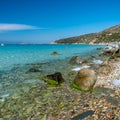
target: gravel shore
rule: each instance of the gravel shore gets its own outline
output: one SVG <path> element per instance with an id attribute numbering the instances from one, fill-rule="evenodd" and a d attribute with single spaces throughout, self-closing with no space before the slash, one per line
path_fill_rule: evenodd
<path id="1" fill-rule="evenodd" d="M 119 80 L 120 78 L 120 59 L 115 60 L 111 61 L 112 67 L 112 72 L 107 76 L 98 76 L 98 79 L 95 85 L 95 87 L 92 93 L 90 92 L 85 92 L 74 89 L 71 88 L 71 84 L 74 77 L 73 75 L 73 78 L 66 76 L 66 81 L 59 86 L 57 87 L 53 87 L 47 84 L 42 85 L 36 84 L 38 85 L 33 85 L 30 89 L 26 91 L 26 90 L 19 94 L 14 94 L 8 99 L 6 99 L 2 102 L 0 102 L 0 120 L 79 120 L 79 118 L 83 119 L 84 120 L 120 120 L 120 87 L 116 87 L 113 83 L 112 85 L 112 80 Z"/>

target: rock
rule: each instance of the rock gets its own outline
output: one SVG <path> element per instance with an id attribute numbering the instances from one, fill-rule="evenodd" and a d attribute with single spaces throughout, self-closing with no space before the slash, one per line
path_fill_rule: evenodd
<path id="1" fill-rule="evenodd" d="M 106 52 L 116 53 L 120 48 L 119 47 L 119 43 L 111 43 L 110 45 L 109 43 L 105 49 L 105 53 Z"/>
<path id="2" fill-rule="evenodd" d="M 57 81 L 59 84 L 64 81 L 64 80 L 61 73 L 60 72 L 56 72 L 53 74 L 52 74 L 45 76 L 49 79 Z"/>
<path id="3" fill-rule="evenodd" d="M 87 68 L 82 69 L 80 70 L 75 78 L 74 83 L 78 86 L 83 90 L 88 90 L 92 89 L 97 79 L 97 78 L 96 74 L 94 70 Z"/>
<path id="4" fill-rule="evenodd" d="M 58 52 L 55 51 L 50 54 L 52 55 L 59 55 Z"/>
<path id="5" fill-rule="evenodd" d="M 102 63 L 98 69 L 98 74 L 101 76 L 106 76 L 107 75 L 112 71 L 112 67 L 110 63 L 109 62 L 110 59 L 105 59 Z"/>
<path id="6" fill-rule="evenodd" d="M 103 54 L 105 55 L 109 55 L 111 57 L 115 56 L 114 57 L 114 58 L 119 57 L 120 57 L 120 43 L 115 42 L 115 43 L 108 44 L 108 45 L 105 49 Z"/>
<path id="7" fill-rule="evenodd" d="M 108 65 L 108 63 L 109 63 L 107 59 L 105 59 L 102 63 L 101 65 L 104 66 L 104 65 Z"/>
<path id="8" fill-rule="evenodd" d="M 89 60 L 87 61 L 88 60 L 83 60 L 81 64 L 83 66 L 90 66 L 88 65 L 92 64 Z"/>
<path id="9" fill-rule="evenodd" d="M 35 67 L 31 68 L 25 73 L 34 72 L 41 72 L 41 69 L 37 68 L 33 68 Z"/>
<path id="10" fill-rule="evenodd" d="M 70 120 L 81 120 L 88 117 L 88 116 L 92 116 L 94 113 L 94 111 L 93 110 L 89 110 L 85 112 L 84 112 L 73 118 Z"/>
<path id="11" fill-rule="evenodd" d="M 102 64 L 98 70 L 98 74 L 101 76 L 105 76 L 109 74 L 112 70 L 112 66 L 109 64 L 107 60 L 105 60 Z"/>
<path id="12" fill-rule="evenodd" d="M 103 48 L 101 47 L 99 48 L 96 49 L 98 50 L 103 50 Z"/>
<path id="13" fill-rule="evenodd" d="M 91 68 L 96 71 L 98 71 L 98 70 L 100 66 L 99 64 L 91 64 Z"/>
<path id="14" fill-rule="evenodd" d="M 77 64 L 81 64 L 83 61 L 83 59 L 78 56 L 74 56 L 70 59 L 69 63 L 72 65 Z"/>

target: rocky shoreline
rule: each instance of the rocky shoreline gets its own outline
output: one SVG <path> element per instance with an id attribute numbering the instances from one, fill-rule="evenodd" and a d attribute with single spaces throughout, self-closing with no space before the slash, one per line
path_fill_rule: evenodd
<path id="1" fill-rule="evenodd" d="M 109 61 L 110 66 L 111 64 L 111 72 L 108 74 L 99 74 L 97 77 L 97 81 L 94 87 L 94 88 L 93 92 L 87 92 L 76 90 L 78 89 L 71 88 L 71 85 L 77 73 L 78 72 L 70 71 L 66 71 L 66 69 L 62 69 L 63 77 L 65 80 L 61 85 L 56 87 L 48 84 L 47 83 L 43 84 L 36 84 L 31 86 L 30 89 L 24 89 L 22 93 L 18 94 L 17 93 L 13 94 L 10 98 L 6 99 L 2 102 L 0 102 L 0 120 L 32 120 L 77 120 L 81 119 L 88 120 L 119 120 L 120 112 L 120 87 L 115 86 L 112 82 L 114 80 L 120 80 L 119 75 L 120 77 L 120 57 L 115 57 L 117 58 L 111 59 Z M 98 65 L 94 65 L 93 69 L 94 68 L 98 69 L 96 68 L 100 67 Z M 33 69 L 29 69 L 32 70 L 29 72 L 31 72 L 35 71 Z M 88 63 L 83 63 L 86 64 L 90 64 Z"/>
<path id="2" fill-rule="evenodd" d="M 114 89 L 118 88 L 111 82 L 114 80 L 120 80 L 120 65 L 119 67 L 120 63 L 120 58 L 116 59 L 118 60 L 112 61 L 111 60 L 112 68 L 112 72 L 107 76 L 98 76 L 98 79 L 96 83 L 96 86 L 100 86 L 99 85 L 106 87 L 107 88 Z"/>

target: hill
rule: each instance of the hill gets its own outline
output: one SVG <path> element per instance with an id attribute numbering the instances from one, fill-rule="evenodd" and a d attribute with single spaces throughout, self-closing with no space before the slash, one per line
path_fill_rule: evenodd
<path id="1" fill-rule="evenodd" d="M 65 43 L 92 43 L 90 44 L 95 43 L 103 43 L 116 42 L 120 42 L 120 25 L 116 25 L 116 26 L 111 27 L 100 32 L 96 33 L 84 34 L 85 35 L 76 36 L 68 38 L 64 38 L 59 40 L 54 41 L 54 43 L 60 44 Z"/>

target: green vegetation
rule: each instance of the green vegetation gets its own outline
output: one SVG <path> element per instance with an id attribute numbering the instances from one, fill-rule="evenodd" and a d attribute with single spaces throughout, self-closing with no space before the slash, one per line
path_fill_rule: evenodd
<path id="1" fill-rule="evenodd" d="M 98 42 L 112 42 L 117 41 L 115 42 L 120 42 L 120 32 L 118 33 L 104 34 L 100 35 L 99 40 L 98 38 Z"/>
<path id="2" fill-rule="evenodd" d="M 60 44 L 65 43 L 69 43 L 67 44 L 76 43 L 101 43 L 116 42 L 120 42 L 120 25 L 115 25 L 117 26 L 114 26 L 103 31 L 98 33 L 92 33 L 78 36 L 67 38 L 62 39 L 58 40 L 57 40 L 54 42 Z"/>
<path id="3" fill-rule="evenodd" d="M 54 42 L 56 43 L 88 43 L 93 39 L 95 38 L 97 34 L 95 33 L 90 33 L 92 34 L 87 34 L 79 36 L 67 38 L 61 39 Z"/>

